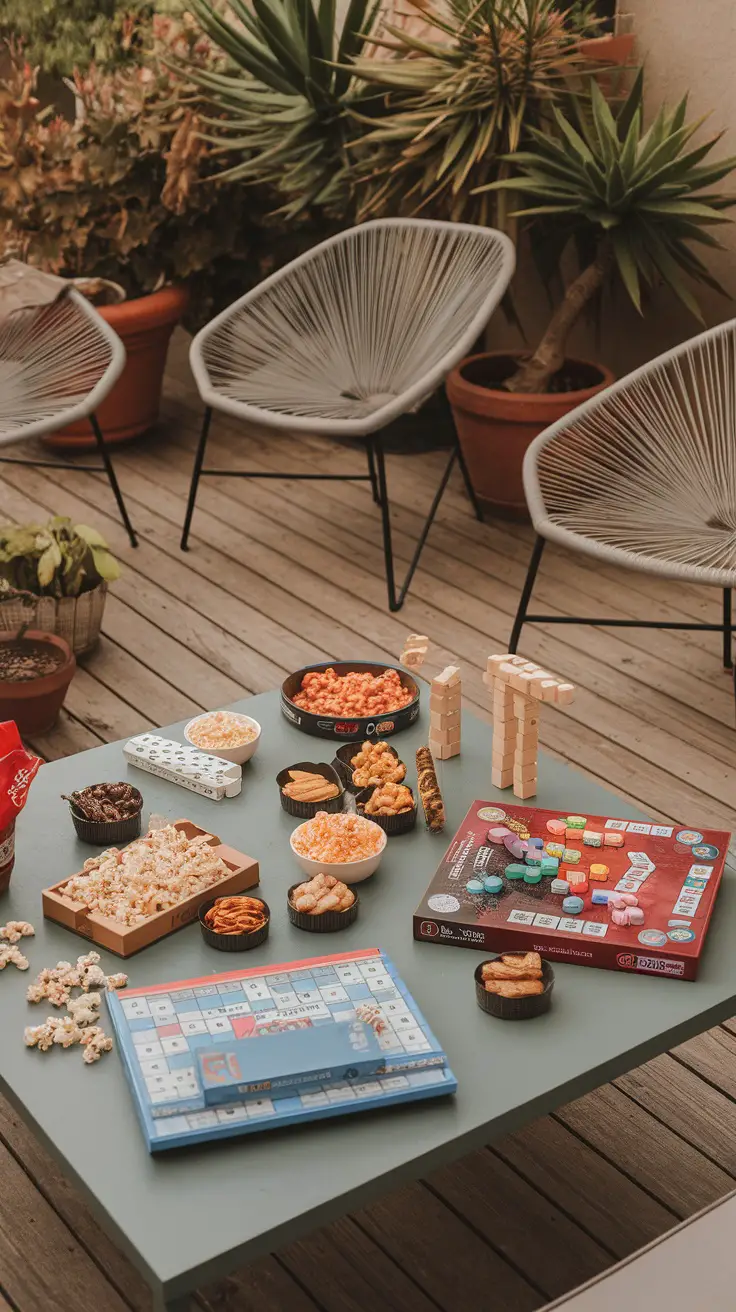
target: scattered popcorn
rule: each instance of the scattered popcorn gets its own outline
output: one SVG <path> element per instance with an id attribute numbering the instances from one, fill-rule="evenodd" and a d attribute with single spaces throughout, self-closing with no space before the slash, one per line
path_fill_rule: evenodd
<path id="1" fill-rule="evenodd" d="M 92 992 L 76 998 L 70 998 L 67 1004 L 68 1013 L 73 1022 L 80 1028 L 96 1025 L 100 1018 L 100 1010 L 101 998 L 100 994 Z"/>
<path id="2" fill-rule="evenodd" d="M 122 924 L 132 926 L 209 888 L 231 873 L 224 861 L 215 854 L 205 834 L 190 839 L 180 830 L 168 824 L 129 844 L 122 850 L 112 848 L 84 862 L 83 872 L 70 878 L 59 890 L 64 896 Z"/>
<path id="3" fill-rule="evenodd" d="M 113 991 L 124 988 L 126 985 L 129 977 L 123 973 L 116 973 L 110 975 L 107 977 L 106 986 L 107 991 Z"/>
<path id="4" fill-rule="evenodd" d="M 67 1048 L 81 1041 L 82 1035 L 82 1031 L 76 1023 L 74 1018 L 70 1016 L 66 1016 L 59 1018 L 49 1018 L 55 1025 L 53 1040 L 54 1044 Z"/>
<path id="5" fill-rule="evenodd" d="M 86 994 L 91 989 L 104 988 L 109 990 L 123 988 L 127 983 L 127 975 L 120 973 L 107 977 L 99 965 L 100 957 L 99 953 L 92 951 L 88 954 L 78 957 L 76 967 L 65 961 L 58 962 L 56 967 L 42 969 L 33 983 L 27 988 L 27 1000 L 34 1004 L 46 999 L 54 1006 L 61 1007 L 68 1003 L 73 988 L 81 988 Z"/>
<path id="6" fill-rule="evenodd" d="M 113 1046 L 113 1039 L 106 1035 L 100 1026 L 85 1030 L 82 1034 L 80 1041 L 84 1048 L 83 1060 L 87 1065 L 97 1061 L 103 1053 L 111 1050 Z"/>
<path id="7" fill-rule="evenodd" d="M 24 1043 L 30 1047 L 37 1047 L 41 1051 L 47 1051 L 53 1044 L 57 1028 L 57 1018 L 49 1017 L 46 1021 L 36 1026 L 27 1026 L 24 1031 Z"/>
<path id="8" fill-rule="evenodd" d="M 377 853 L 385 843 L 385 834 L 378 825 L 354 813 L 339 813 L 331 814 L 319 811 L 314 818 L 299 825 L 292 838 L 293 849 L 301 856 L 327 864 L 359 861 Z"/>
<path id="9" fill-rule="evenodd" d="M 20 951 L 17 946 L 4 943 L 0 945 L 0 970 L 2 970 L 10 963 L 14 964 L 19 970 L 26 970 L 29 966 L 29 961 Z"/>
<path id="10" fill-rule="evenodd" d="M 26 1027 L 24 1031 L 24 1041 L 27 1047 L 37 1047 L 39 1051 L 46 1052 L 55 1044 L 66 1049 L 79 1043 L 84 1048 L 83 1060 L 87 1065 L 97 1061 L 103 1053 L 111 1050 L 113 1046 L 112 1038 L 106 1035 L 100 1026 L 94 1025 L 88 1028 L 80 1028 L 73 1016 L 68 1015 L 63 1017 L 49 1017 L 39 1025 Z M 77 1000 L 88 1005 L 90 998 Z"/>
<path id="11" fill-rule="evenodd" d="M 17 943 L 21 937 L 32 936 L 35 934 L 34 928 L 29 922 L 15 921 L 10 921 L 5 925 L 0 928 L 0 939 L 6 940 L 11 944 Z"/>
<path id="12" fill-rule="evenodd" d="M 251 743 L 258 735 L 258 731 L 247 717 L 234 712 L 224 711 L 215 711 L 202 716 L 191 723 L 187 732 L 189 740 L 196 746 L 205 750 L 232 749 Z"/>

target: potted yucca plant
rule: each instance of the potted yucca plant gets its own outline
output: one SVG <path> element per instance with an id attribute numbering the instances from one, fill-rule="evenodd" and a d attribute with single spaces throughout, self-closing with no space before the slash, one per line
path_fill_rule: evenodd
<path id="1" fill-rule="evenodd" d="M 43 525 L 0 525 L 0 633 L 17 634 L 21 625 L 59 636 L 77 655 L 89 651 L 98 641 L 108 584 L 120 576 L 120 566 L 97 530 L 85 525 L 73 525 L 68 517 L 54 517 Z"/>
<path id="2" fill-rule="evenodd" d="M 534 225 L 531 236 L 543 275 L 557 272 L 564 250 L 573 243 L 582 267 L 565 288 L 539 344 L 530 354 L 495 352 L 469 357 L 450 376 L 447 387 L 464 452 L 478 496 L 497 511 L 525 513 L 521 471 L 525 449 L 540 431 L 613 380 L 603 365 L 568 359 L 566 347 L 571 330 L 613 277 L 619 280 L 638 311 L 642 311 L 647 290 L 665 284 L 697 318 L 701 316 L 689 282 L 699 282 L 721 291 L 692 246 L 719 247 L 711 227 L 729 221 L 723 211 L 736 200 L 713 188 L 736 167 L 736 158 L 706 162 L 719 137 L 715 136 L 694 147 L 690 142 L 701 122 L 686 123 L 687 97 L 675 109 L 662 108 L 646 132 L 643 127 L 642 72 L 615 115 L 593 81 L 590 102 L 574 100 L 570 115 L 553 106 L 554 135 L 532 129 L 530 147 L 510 158 L 513 176 L 493 181 L 487 189 L 512 191 L 517 197 L 514 213 Z"/>

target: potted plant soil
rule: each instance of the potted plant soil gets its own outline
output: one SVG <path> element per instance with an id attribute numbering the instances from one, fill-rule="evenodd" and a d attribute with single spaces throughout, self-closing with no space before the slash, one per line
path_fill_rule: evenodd
<path id="1" fill-rule="evenodd" d="M 16 632 L 0 635 L 0 721 L 14 720 L 22 737 L 31 739 L 50 730 L 55 723 L 76 669 L 76 660 L 67 642 L 59 636 L 21 625 Z M 34 596 L 9 589 L 6 583 L 0 592 L 15 592 L 15 597 L 31 606 L 36 602 Z"/>
<path id="2" fill-rule="evenodd" d="M 89 652 L 98 641 L 107 593 L 107 584 L 120 577 L 120 567 L 104 539 L 95 529 L 85 525 L 73 525 L 68 517 L 54 517 L 44 525 L 0 525 L 0 634 L 16 633 L 22 624 L 62 638 L 77 655 Z"/>
<path id="3" fill-rule="evenodd" d="M 508 158 L 517 174 L 490 184 L 493 189 L 513 190 L 530 202 L 516 213 L 534 222 L 532 236 L 543 275 L 558 274 L 560 258 L 570 241 L 584 254 L 582 269 L 567 286 L 536 349 L 529 354 L 490 353 L 465 359 L 448 377 L 447 388 L 465 458 L 479 499 L 498 513 L 525 514 L 521 473 L 524 454 L 531 440 L 553 422 L 608 385 L 613 377 L 604 365 L 568 358 L 566 351 L 568 337 L 584 310 L 598 298 L 611 278 L 618 278 L 638 311 L 642 311 L 642 291 L 663 283 L 699 318 L 698 305 L 688 285 L 688 278 L 722 291 L 690 244 L 718 245 L 709 229 L 727 219 L 722 210 L 735 201 L 712 188 L 736 166 L 734 158 L 704 164 L 718 137 L 692 147 L 689 140 L 701 124 L 687 124 L 685 99 L 673 111 L 663 107 L 651 127 L 643 131 L 642 73 L 615 116 L 594 81 L 589 104 L 573 100 L 572 119 L 553 109 L 557 133 L 548 135 L 531 129 L 531 148 Z"/>

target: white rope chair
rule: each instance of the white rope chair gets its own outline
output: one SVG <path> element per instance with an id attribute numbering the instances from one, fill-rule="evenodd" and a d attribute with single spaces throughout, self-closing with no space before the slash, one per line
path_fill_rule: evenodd
<path id="1" fill-rule="evenodd" d="M 83 296 L 73 288 L 51 305 L 16 313 L 0 321 L 0 447 L 44 435 L 88 416 L 102 461 L 102 466 L 0 456 L 0 463 L 46 468 L 57 468 L 106 473 L 132 546 L 138 545 L 95 411 L 117 380 L 125 364 L 125 351 L 120 339 Z"/>
<path id="2" fill-rule="evenodd" d="M 577 623 L 610 626 L 721 631 L 724 668 L 732 668 L 731 590 L 736 584 L 736 320 L 705 332 L 648 363 L 546 429 L 529 447 L 524 462 L 524 488 L 537 537 L 512 633 L 510 650 L 515 652 L 524 623 Z M 528 606 L 546 538 L 600 559 L 666 577 L 719 586 L 724 591 L 722 624 L 569 617 L 528 614 Z"/>
<path id="3" fill-rule="evenodd" d="M 193 373 L 206 408 L 193 473 L 181 545 L 186 551 L 199 480 L 203 475 L 351 480 L 370 480 L 374 499 L 381 506 L 389 608 L 397 611 L 403 602 L 456 458 L 477 517 L 482 516 L 456 439 L 402 586 L 395 586 L 389 505 L 381 430 L 396 417 L 419 407 L 476 340 L 505 291 L 514 268 L 514 248 L 506 236 L 484 227 L 414 219 L 370 221 L 330 238 L 277 272 L 220 314 L 194 337 L 190 356 Z M 368 473 L 360 475 L 264 473 L 203 468 L 206 444 L 213 409 L 268 427 L 367 440 Z"/>

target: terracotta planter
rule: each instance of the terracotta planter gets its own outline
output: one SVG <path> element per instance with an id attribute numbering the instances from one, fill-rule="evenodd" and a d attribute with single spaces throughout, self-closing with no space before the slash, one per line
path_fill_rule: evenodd
<path id="1" fill-rule="evenodd" d="M 58 599 L 51 597 L 39 597 L 33 610 L 14 598 L 0 601 L 0 635 L 17 632 L 21 625 L 30 621 L 34 629 L 60 636 L 68 643 L 76 656 L 85 654 L 93 649 L 98 642 L 107 593 L 107 584 L 103 581 L 96 587 L 76 597 L 66 597 Z"/>
<path id="2" fill-rule="evenodd" d="M 30 641 L 56 647 L 62 651 L 64 660 L 52 673 L 27 682 L 0 681 L 0 720 L 14 720 L 23 738 L 45 733 L 54 726 L 76 668 L 76 660 L 67 642 L 59 636 L 38 630 L 28 630 L 23 637 Z M 0 647 L 13 643 L 13 635 L 0 635 Z"/>
<path id="3" fill-rule="evenodd" d="M 476 493 L 483 507 L 493 513 L 513 518 L 525 518 L 527 514 L 522 478 L 522 466 L 525 453 L 532 440 L 549 425 L 610 384 L 614 376 L 601 365 L 575 359 L 565 362 L 574 375 L 590 378 L 590 385 L 579 390 L 542 394 L 515 394 L 493 387 L 510 374 L 523 354 L 492 352 L 468 357 L 449 375 L 446 384 L 462 449 Z"/>
<path id="4" fill-rule="evenodd" d="M 624 34 L 612 34 L 586 39 L 580 42 L 580 54 L 589 60 L 610 66 L 618 65 L 624 66 L 634 62 L 634 56 L 635 36 L 633 32 Z"/>
<path id="5" fill-rule="evenodd" d="M 99 307 L 98 312 L 112 327 L 124 343 L 127 359 L 123 373 L 107 398 L 96 411 L 105 438 L 111 445 L 127 442 L 147 431 L 157 421 L 165 365 L 170 338 L 188 303 L 188 293 L 185 287 L 172 286 L 142 297 L 121 303 Z M 84 419 L 44 438 L 44 444 L 55 450 L 93 449 L 96 443 L 88 420 Z"/>

